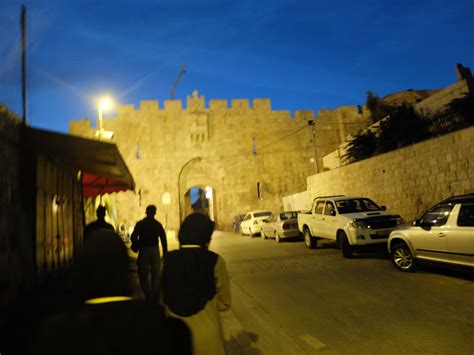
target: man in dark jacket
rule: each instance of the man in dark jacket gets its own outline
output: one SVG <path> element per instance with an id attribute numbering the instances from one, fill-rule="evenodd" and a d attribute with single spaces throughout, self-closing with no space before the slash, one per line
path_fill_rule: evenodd
<path id="1" fill-rule="evenodd" d="M 147 300 L 159 300 L 161 259 L 158 244 L 158 239 L 161 240 L 162 249 L 164 254 L 168 252 L 166 234 L 164 228 L 154 217 L 156 213 L 156 206 L 150 204 L 146 209 L 146 217 L 137 223 L 131 236 L 132 250 L 139 253 L 137 263 L 139 280 L 144 293 Z M 151 285 L 150 282 L 150 273 L 151 275 Z"/>
<path id="2" fill-rule="evenodd" d="M 84 236 L 87 236 L 93 232 L 93 231 L 101 229 L 108 229 L 114 231 L 114 227 L 112 225 L 105 221 L 106 211 L 106 207 L 101 205 L 99 205 L 96 211 L 97 220 L 88 224 L 85 228 L 84 232 Z"/>

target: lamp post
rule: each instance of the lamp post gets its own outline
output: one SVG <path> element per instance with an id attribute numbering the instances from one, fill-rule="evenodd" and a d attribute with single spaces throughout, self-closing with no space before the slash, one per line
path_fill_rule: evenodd
<path id="1" fill-rule="evenodd" d="M 111 139 L 113 135 L 113 132 L 105 131 L 103 129 L 103 111 L 106 110 L 110 109 L 112 106 L 112 102 L 110 98 L 106 97 L 100 99 L 98 107 L 98 121 L 97 125 L 98 129 L 96 133 L 96 135 L 100 141 L 102 137 Z"/>
<path id="2" fill-rule="evenodd" d="M 185 167 L 191 163 L 192 162 L 197 161 L 201 161 L 202 158 L 200 157 L 195 157 L 188 160 L 188 161 L 184 163 L 178 175 L 178 205 L 179 219 L 179 223 L 181 223 L 182 219 L 181 200 L 181 190 L 180 185 L 181 175 Z"/>

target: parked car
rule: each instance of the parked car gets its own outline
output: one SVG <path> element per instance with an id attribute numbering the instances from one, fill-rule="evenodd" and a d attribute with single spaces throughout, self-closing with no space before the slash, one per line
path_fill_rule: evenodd
<path id="1" fill-rule="evenodd" d="M 404 226 L 393 231 L 390 235 L 388 242 L 388 249 L 393 263 L 399 271 L 414 271 L 417 259 L 474 267 L 474 193 L 466 195 L 454 196 L 443 201 L 430 208 L 421 218 L 414 221 L 412 226 Z"/>
<path id="2" fill-rule="evenodd" d="M 343 256 L 347 258 L 351 257 L 353 253 L 354 247 L 372 244 L 386 243 L 390 233 L 397 226 L 404 222 L 400 215 L 388 213 L 385 206 L 380 206 L 371 200 L 365 197 L 350 197 L 338 195 L 340 196 L 332 196 L 318 197 L 314 199 L 312 207 L 310 211 L 298 213 L 298 224 L 299 230 L 303 233 L 305 244 L 308 248 L 315 248 L 317 244 L 317 240 L 322 238 L 326 239 L 335 240 L 337 245 L 342 251 Z"/>
<path id="3" fill-rule="evenodd" d="M 272 213 L 271 211 L 251 211 L 246 213 L 240 225 L 240 234 L 244 235 L 248 234 L 251 238 L 255 235 L 260 234 L 262 225 L 263 225 L 264 221 L 271 217 Z"/>
<path id="4" fill-rule="evenodd" d="M 234 219 L 232 225 L 234 232 L 238 232 L 240 230 L 240 226 L 243 219 L 245 215 L 246 214 L 240 214 L 235 216 L 234 215 Z"/>
<path id="5" fill-rule="evenodd" d="M 301 236 L 301 235 L 298 229 L 297 214 L 299 213 L 296 211 L 286 211 L 273 214 L 269 220 L 262 225 L 261 232 L 261 236 L 263 239 L 270 238 L 274 238 L 278 242 L 285 238 L 293 237 L 297 237 Z"/>

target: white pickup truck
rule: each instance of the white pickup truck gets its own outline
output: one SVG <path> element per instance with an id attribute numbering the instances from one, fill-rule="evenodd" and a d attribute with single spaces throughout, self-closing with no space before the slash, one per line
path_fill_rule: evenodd
<path id="1" fill-rule="evenodd" d="M 335 240 L 337 245 L 342 251 L 343 256 L 347 258 L 351 257 L 353 252 L 354 246 L 359 246 L 380 243 L 386 243 L 390 233 L 395 227 L 403 222 L 402 218 L 398 215 L 394 215 L 387 212 L 385 206 L 379 206 L 370 199 L 363 197 L 331 196 L 323 196 L 314 199 L 311 210 L 306 212 L 300 212 L 298 215 L 298 228 L 303 235 L 305 243 L 308 248 L 315 248 L 317 244 L 317 239 L 326 239 Z"/>

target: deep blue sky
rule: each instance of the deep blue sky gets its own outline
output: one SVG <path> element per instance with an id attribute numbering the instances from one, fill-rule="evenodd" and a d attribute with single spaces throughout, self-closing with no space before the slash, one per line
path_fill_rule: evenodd
<path id="1" fill-rule="evenodd" d="M 305 1 L 261 0 L 216 0 L 186 1 L 175 0 L 95 1 L 27 1 L 28 53 L 28 121 L 34 126 L 67 132 L 68 120 L 87 117 L 96 120 L 95 98 L 102 93 L 112 93 L 119 103 L 139 105 L 140 100 L 153 99 L 162 102 L 167 99 L 182 64 L 188 69 L 178 86 L 175 97 L 183 100 L 196 89 L 208 99 L 257 98 L 271 98 L 273 109 L 289 110 L 334 108 L 343 105 L 364 104 L 367 89 L 383 96 L 400 90 L 441 88 L 455 82 L 455 63 L 460 62 L 474 70 L 474 0 L 359 0 L 309 0 Z M 20 0 L 0 0 L 0 101 L 21 115 L 19 30 Z"/>

